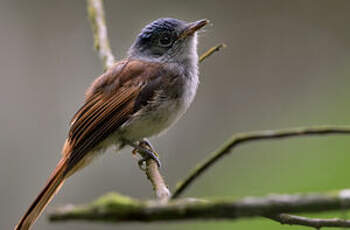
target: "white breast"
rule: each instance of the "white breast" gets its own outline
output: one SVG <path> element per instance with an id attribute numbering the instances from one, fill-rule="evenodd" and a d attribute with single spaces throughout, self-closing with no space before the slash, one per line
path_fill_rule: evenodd
<path id="1" fill-rule="evenodd" d="M 133 141 L 139 140 L 143 138 L 149 137 L 163 133 L 177 121 L 185 112 L 189 107 L 194 98 L 198 84 L 198 80 L 195 82 L 189 82 L 183 95 L 176 99 L 171 100 L 167 100 L 152 106 L 152 111 L 146 112 L 142 110 L 135 114 L 132 119 L 127 122 L 123 127 L 123 138 Z"/>

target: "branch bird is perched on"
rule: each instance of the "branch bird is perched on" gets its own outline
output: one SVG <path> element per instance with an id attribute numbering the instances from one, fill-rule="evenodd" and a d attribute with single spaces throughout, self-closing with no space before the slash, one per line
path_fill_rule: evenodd
<path id="1" fill-rule="evenodd" d="M 207 19 L 189 23 L 171 18 L 161 18 L 151 23 L 144 28 L 128 51 L 128 57 L 116 64 L 95 80 L 87 92 L 84 104 L 73 117 L 68 137 L 62 149 L 62 157 L 49 179 L 46 185 L 39 194 L 15 228 L 17 230 L 25 230 L 30 228 L 68 177 L 78 170 L 89 164 L 93 159 L 107 148 L 113 145 L 120 149 L 127 144 L 135 148 L 146 156 L 141 162 L 151 157 L 160 164 L 159 160 L 153 152 L 139 144 L 148 137 L 160 134 L 177 121 L 190 105 L 196 93 L 199 81 L 198 76 L 197 31 L 208 23 Z"/>

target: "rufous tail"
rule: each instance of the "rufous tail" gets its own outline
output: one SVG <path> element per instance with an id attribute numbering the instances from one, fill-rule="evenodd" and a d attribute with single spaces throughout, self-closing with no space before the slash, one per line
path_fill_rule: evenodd
<path id="1" fill-rule="evenodd" d="M 65 179 L 66 160 L 64 156 L 57 165 L 55 169 L 51 175 L 46 185 L 36 198 L 24 215 L 16 226 L 14 230 L 27 230 L 31 228 L 31 227 L 41 214 L 45 208 L 54 196 L 59 190 L 63 184 Z"/>

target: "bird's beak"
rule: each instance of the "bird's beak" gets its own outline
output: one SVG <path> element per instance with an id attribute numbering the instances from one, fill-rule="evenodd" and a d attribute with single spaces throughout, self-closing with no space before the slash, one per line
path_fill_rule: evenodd
<path id="1" fill-rule="evenodd" d="M 180 36 L 180 37 L 178 38 L 183 39 L 193 34 L 200 29 L 209 23 L 209 20 L 205 19 L 197 21 L 188 24 L 188 25 L 184 30 Z"/>

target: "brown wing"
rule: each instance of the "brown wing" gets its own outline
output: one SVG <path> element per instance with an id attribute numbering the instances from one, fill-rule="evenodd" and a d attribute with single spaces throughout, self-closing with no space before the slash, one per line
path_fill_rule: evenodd
<path id="1" fill-rule="evenodd" d="M 157 64 L 133 60 L 131 61 L 123 61 L 117 64 L 97 79 L 94 82 L 87 92 L 86 102 L 75 115 L 72 120 L 71 126 L 66 145 L 69 150 L 65 153 L 68 158 L 68 164 L 66 174 L 83 159 L 86 154 L 107 137 L 116 130 L 134 113 L 138 103 L 138 97 L 144 90 L 149 88 L 147 83 L 152 82 L 160 82 L 157 79 L 161 78 L 161 71 Z"/>

